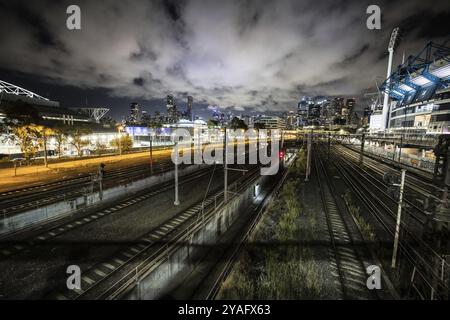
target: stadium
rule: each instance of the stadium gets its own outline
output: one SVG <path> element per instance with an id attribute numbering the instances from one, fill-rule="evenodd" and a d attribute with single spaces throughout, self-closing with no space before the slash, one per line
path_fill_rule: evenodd
<path id="1" fill-rule="evenodd" d="M 117 137 L 116 128 L 101 123 L 100 121 L 110 109 L 102 108 L 70 108 L 61 106 L 59 102 L 50 100 L 22 87 L 0 80 L 0 125 L 7 120 L 15 119 L 25 124 L 29 124 L 40 125 L 51 128 L 58 128 L 68 132 L 75 129 L 84 130 L 90 133 L 85 137 L 90 141 L 96 141 L 101 140 L 104 144 L 109 144 L 111 140 Z M 8 138 L 8 130 L 5 132 L 0 133 L 0 157 L 9 156 L 21 156 L 21 151 L 19 145 L 14 141 Z M 53 152 L 56 148 L 55 138 L 49 140 L 48 150 Z M 67 155 L 74 154 L 75 150 L 67 144 L 65 150 Z"/>
<path id="2" fill-rule="evenodd" d="M 394 71 L 381 86 L 380 91 L 388 93 L 391 100 L 388 111 L 387 128 L 390 132 L 397 133 L 406 132 L 420 134 L 444 134 L 450 132 L 450 53 L 449 40 L 440 45 L 429 42 L 420 53 L 415 56 L 411 56 Z M 382 107 L 378 106 L 372 115 L 370 128 L 373 132 L 382 127 Z"/>

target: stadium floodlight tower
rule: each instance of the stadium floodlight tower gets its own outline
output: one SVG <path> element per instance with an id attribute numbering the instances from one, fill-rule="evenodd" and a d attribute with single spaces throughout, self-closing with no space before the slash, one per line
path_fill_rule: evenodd
<path id="1" fill-rule="evenodd" d="M 384 99 L 383 103 L 382 116 L 381 128 L 380 129 L 384 130 L 389 127 L 388 122 L 389 115 L 390 109 L 388 105 L 389 99 L 389 89 L 390 77 L 392 69 L 393 55 L 397 45 L 398 45 L 399 31 L 399 27 L 396 27 L 392 32 L 388 48 L 389 55 L 388 64 L 387 75 L 386 86 L 384 94 Z"/>

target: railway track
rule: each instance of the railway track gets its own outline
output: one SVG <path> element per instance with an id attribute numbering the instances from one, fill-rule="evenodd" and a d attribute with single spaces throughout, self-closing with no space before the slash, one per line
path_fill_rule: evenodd
<path id="1" fill-rule="evenodd" d="M 391 210 L 391 208 L 397 208 L 398 203 L 396 199 L 391 196 L 388 192 L 389 185 L 383 182 L 381 173 L 372 173 L 366 170 L 362 170 L 355 162 L 350 161 L 344 157 L 340 156 L 332 156 L 335 160 L 344 165 L 348 172 L 351 167 L 352 172 L 351 174 L 358 176 L 360 180 L 366 182 L 366 188 L 368 186 L 372 187 L 371 195 L 375 192 L 384 199 L 382 205 L 388 212 L 392 211 L 392 217 L 397 213 Z M 419 198 L 412 193 L 411 182 L 410 180 L 406 179 L 405 186 L 405 190 L 404 203 L 408 206 L 407 209 L 410 214 L 410 217 L 417 228 L 421 229 L 426 222 L 427 217 L 423 209 L 417 201 Z"/>
<path id="2" fill-rule="evenodd" d="M 347 221 L 344 217 L 346 210 L 338 200 L 332 183 L 325 167 L 316 150 L 314 156 L 316 173 L 325 215 L 325 218 L 330 239 L 331 246 L 329 250 L 330 257 L 332 261 L 331 266 L 336 273 L 334 274 L 338 279 L 343 299 L 374 299 L 378 298 L 375 291 L 368 289 L 366 285 L 367 276 L 366 269 L 371 263 L 363 260 L 364 255 L 369 257 L 368 250 L 365 246 L 362 236 L 351 231 Z"/>
<path id="3" fill-rule="evenodd" d="M 20 189 L 0 194 L 0 213 L 5 216 L 16 214 L 31 209 L 58 202 L 74 199 L 98 188 L 97 184 L 93 184 L 91 174 L 78 177 L 59 181 L 32 187 Z M 150 167 L 147 163 L 139 165 L 107 171 L 103 184 L 103 189 L 120 184 L 147 177 L 151 175 Z M 154 164 L 153 173 L 159 173 L 173 169 L 173 165 L 170 159 L 165 159 Z"/>
<path id="4" fill-rule="evenodd" d="M 91 300 L 100 299 L 114 299 L 123 295 L 143 277 L 162 263 L 181 246 L 187 245 L 192 240 L 191 236 L 211 219 L 216 208 L 223 204 L 223 192 L 218 192 L 175 216 L 167 220 L 138 239 L 131 245 L 119 251 L 106 261 L 102 262 L 82 274 L 82 290 L 67 291 L 55 294 L 54 298 L 59 299 Z M 259 168 L 255 166 L 246 175 L 241 177 L 234 183 L 236 187 L 235 191 L 229 198 L 233 198 L 238 192 L 246 187 L 259 176 Z"/>
<path id="5" fill-rule="evenodd" d="M 406 184 L 407 188 L 409 188 L 411 192 L 415 192 L 419 195 L 428 196 L 434 197 L 439 188 L 434 185 L 432 181 L 432 175 L 424 173 L 422 174 L 408 170 L 408 174 L 406 180 Z M 364 165 L 372 171 L 382 176 L 387 172 L 391 171 L 395 171 L 396 169 L 382 161 L 373 159 L 373 158 L 365 156 Z M 357 164 L 359 161 L 359 153 L 350 148 L 345 148 L 340 146 L 335 148 L 336 151 L 350 159 Z"/>
<path id="6" fill-rule="evenodd" d="M 442 281 L 444 272 L 447 272 L 450 267 L 446 261 L 427 243 L 421 237 L 426 219 L 425 213 L 418 214 L 415 210 L 415 207 L 410 203 L 403 210 L 401 225 L 401 238 L 399 244 L 401 255 L 414 271 L 415 276 L 422 278 L 422 284 L 428 288 L 428 298 L 436 298 L 445 296 L 448 292 L 448 285 Z M 380 182 L 379 177 L 369 174 L 353 162 L 337 155 L 331 155 L 332 163 L 346 183 L 363 203 L 370 214 L 378 223 L 378 227 L 392 240 L 394 238 L 395 230 L 397 207 L 398 203 L 386 193 L 385 185 Z M 442 272 L 436 268 L 436 264 L 441 265 Z"/>
<path id="7" fill-rule="evenodd" d="M 19 241 L 14 240 L 11 236 L 0 241 L 0 257 L 6 259 L 32 247 L 48 243 L 54 239 L 66 233 L 103 218 L 118 211 L 146 200 L 156 195 L 161 194 L 173 188 L 174 183 L 171 180 L 157 185 L 148 190 L 144 190 L 97 212 L 83 215 L 48 228 L 44 231 L 37 232 L 31 231 L 32 236 L 26 237 L 25 235 L 25 240 Z M 181 179 L 180 184 L 185 184 L 203 177 L 211 172 L 212 168 L 208 167 L 207 168 L 194 172 L 185 176 Z"/>
<path id="8" fill-rule="evenodd" d="M 372 153 L 372 152 L 365 150 L 363 155 L 366 157 L 395 168 L 400 169 L 402 168 L 409 169 L 408 171 L 413 172 L 419 177 L 423 177 L 431 181 L 433 177 L 433 169 L 428 169 L 428 170 L 410 165 L 403 162 L 399 162 L 393 159 Z M 344 144 L 339 144 L 342 146 L 359 154 L 360 150 L 352 145 Z"/>
<path id="9" fill-rule="evenodd" d="M 5 217 L 25 211 L 58 202 L 72 200 L 82 195 L 98 190 L 98 183 L 93 183 L 92 179 L 97 173 L 96 171 L 90 174 L 86 174 L 76 177 L 32 186 L 28 187 L 11 190 L 6 192 L 0 193 L 0 216 Z M 150 176 L 151 174 L 149 163 L 145 163 L 128 167 L 110 170 L 106 170 L 106 174 L 103 180 L 103 189 L 114 186 L 131 182 L 137 179 L 142 179 Z M 173 163 L 170 157 L 158 155 L 153 156 L 153 174 L 157 174 L 168 171 L 173 170 Z"/>
<path id="10" fill-rule="evenodd" d="M 277 194 L 283 185 L 288 175 L 288 170 L 285 170 L 278 182 L 259 204 L 253 206 L 256 213 L 249 222 L 245 229 L 245 232 L 234 242 L 238 244 L 233 248 L 231 253 L 226 259 L 218 273 L 212 285 L 206 293 L 201 299 L 208 300 L 214 300 L 219 293 L 222 285 L 233 269 L 234 265 L 239 258 L 239 255 L 246 242 L 255 230 L 261 220 L 268 205 Z M 202 289 L 199 285 L 191 295 L 193 298 Z M 295 161 L 295 156 L 288 160 L 291 164 L 294 159 Z M 210 274 L 206 274 L 203 279 L 205 281 Z M 205 282 L 202 281 L 199 283 L 203 284 Z"/>

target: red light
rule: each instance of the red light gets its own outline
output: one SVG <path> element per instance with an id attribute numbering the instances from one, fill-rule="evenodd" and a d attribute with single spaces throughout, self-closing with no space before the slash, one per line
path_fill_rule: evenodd
<path id="1" fill-rule="evenodd" d="M 280 158 L 284 158 L 284 152 L 279 152 L 279 156 Z"/>

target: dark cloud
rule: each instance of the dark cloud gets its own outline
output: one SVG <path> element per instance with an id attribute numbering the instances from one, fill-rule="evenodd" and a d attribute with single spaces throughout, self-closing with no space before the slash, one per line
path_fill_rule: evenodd
<path id="1" fill-rule="evenodd" d="M 179 20 L 181 18 L 180 15 L 180 6 L 179 8 L 180 1 L 178 1 L 164 0 L 163 2 L 165 10 L 170 19 L 175 22 Z"/>
<path id="2" fill-rule="evenodd" d="M 336 66 L 341 68 L 344 67 L 350 66 L 353 63 L 359 58 L 366 52 L 367 52 L 371 45 L 366 43 L 356 52 L 350 56 L 349 57 L 345 57 L 344 60 L 336 64 Z"/>
<path id="3" fill-rule="evenodd" d="M 22 1 L 7 2 L 0 0 L 0 36 L 2 43 L 0 54 L 0 68 L 42 77 L 46 83 L 101 91 L 120 100 L 127 97 L 137 100 L 162 101 L 170 91 L 180 100 L 191 94 L 197 102 L 240 110 L 277 111 L 295 107 L 299 98 L 304 94 L 354 95 L 373 85 L 374 78 L 385 75 L 387 43 L 392 29 L 399 25 L 405 30 L 405 36 L 398 52 L 406 51 L 406 55 L 417 53 L 428 40 L 442 41 L 450 34 L 448 25 L 450 10 L 447 0 L 430 2 L 414 0 L 379 1 L 383 16 L 382 31 L 371 31 L 366 28 L 366 8 L 372 1 L 269 0 L 240 0 L 218 1 L 207 0 L 109 1 L 76 1 L 82 11 L 82 31 L 70 31 L 65 27 L 66 9 L 72 1 Z M 402 54 L 397 54 L 395 63 L 399 62 Z"/>
<path id="4" fill-rule="evenodd" d="M 450 34 L 450 11 L 433 12 L 429 10 L 423 10 L 405 18 L 399 25 L 405 37 L 409 35 L 416 37 L 418 39 L 422 39 L 426 40 L 430 38 L 443 37 L 448 37 Z"/>
<path id="5" fill-rule="evenodd" d="M 141 77 L 133 79 L 133 84 L 135 84 L 137 86 L 142 86 L 140 87 L 144 86 L 145 82 L 146 81 L 142 78 Z"/>

